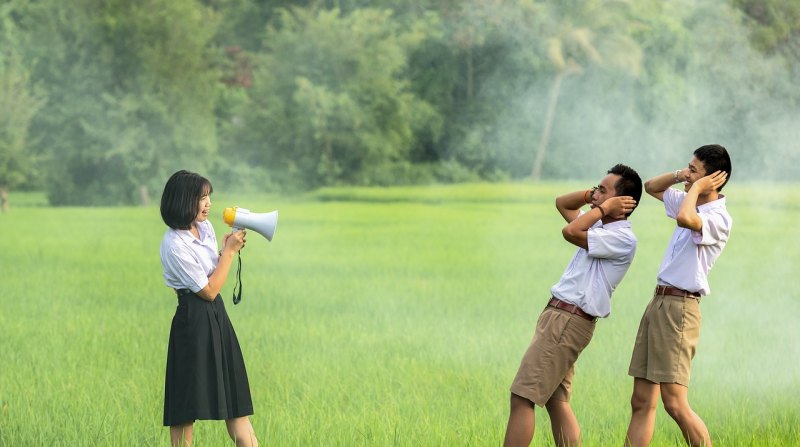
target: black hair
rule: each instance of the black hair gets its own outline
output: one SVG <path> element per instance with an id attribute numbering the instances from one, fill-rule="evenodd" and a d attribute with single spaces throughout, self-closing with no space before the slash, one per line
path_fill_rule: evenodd
<path id="1" fill-rule="evenodd" d="M 718 144 L 711 144 L 702 146 L 695 150 L 694 155 L 703 165 L 706 171 L 706 175 L 710 175 L 717 171 L 722 171 L 727 173 L 727 177 L 725 181 L 717 190 L 719 193 L 725 185 L 730 180 L 732 167 L 730 157 L 725 147 Z"/>
<path id="2" fill-rule="evenodd" d="M 609 169 L 607 174 L 614 174 L 620 176 L 615 185 L 616 195 L 619 196 L 631 196 L 636 202 L 636 204 L 632 210 L 626 214 L 626 217 L 630 216 L 637 207 L 642 195 L 642 181 L 639 175 L 634 169 L 622 164 L 618 164 Z"/>
<path id="3" fill-rule="evenodd" d="M 173 173 L 167 181 L 161 199 L 160 212 L 163 220 L 170 228 L 188 230 L 198 214 L 198 205 L 202 196 L 213 193 L 213 187 L 209 180 L 195 173 L 184 170 Z"/>

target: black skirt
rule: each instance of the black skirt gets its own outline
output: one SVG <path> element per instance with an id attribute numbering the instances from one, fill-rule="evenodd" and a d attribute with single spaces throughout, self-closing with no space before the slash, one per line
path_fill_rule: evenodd
<path id="1" fill-rule="evenodd" d="M 178 300 L 178 306 L 171 325 L 166 370 L 164 414 L 164 426 L 181 425 L 198 419 L 213 420 L 224 420 L 253 414 L 253 408 L 245 365 L 237 338 L 220 294 L 211 302 L 204 300 L 188 290 L 180 290 Z"/>

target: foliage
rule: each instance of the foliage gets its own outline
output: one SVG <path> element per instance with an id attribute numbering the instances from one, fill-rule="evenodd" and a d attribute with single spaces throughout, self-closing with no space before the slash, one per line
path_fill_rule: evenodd
<path id="1" fill-rule="evenodd" d="M 9 17 L 11 10 L 6 6 L 0 8 L 0 196 L 4 211 L 7 203 L 5 196 L 8 190 L 14 188 L 32 179 L 35 167 L 32 158 L 28 152 L 30 123 L 44 102 L 43 94 L 32 84 L 28 68 L 23 64 L 18 45 L 19 31 Z"/>
<path id="2" fill-rule="evenodd" d="M 84 0 L 76 2 L 45 1 L 28 4 L 19 16 L 20 27 L 27 31 L 26 45 L 35 75 L 46 87 L 50 100 L 34 121 L 34 129 L 41 138 L 34 150 L 48 157 L 50 180 L 47 185 L 51 202 L 59 205 L 85 203 L 135 203 L 148 198 L 147 189 L 160 184 L 166 175 L 180 166 L 203 167 L 216 150 L 213 108 L 218 84 L 207 43 L 214 35 L 214 18 L 209 11 L 190 0 L 178 1 L 156 0 L 141 2 Z"/>
<path id="3" fill-rule="evenodd" d="M 752 20 L 752 38 L 758 48 L 766 52 L 785 51 L 797 51 L 800 40 L 800 3 L 777 0 L 734 0 L 733 3 L 747 16 Z M 794 52 L 794 58 L 800 57 L 800 53 Z"/>
<path id="4" fill-rule="evenodd" d="M 224 188 L 299 191 L 334 185 L 380 185 L 530 178 L 585 178 L 600 167 L 626 162 L 649 176 L 685 163 L 686 154 L 703 143 L 718 142 L 731 148 L 738 177 L 767 173 L 772 179 L 790 180 L 800 159 L 798 121 L 800 66 L 800 10 L 794 2 L 735 0 L 565 0 L 417 0 L 402 2 L 383 0 L 149 0 L 138 2 L 119 0 L 10 0 L 0 4 L 2 101 L 15 106 L 0 109 L 0 183 L 25 187 L 44 185 L 52 205 L 145 203 L 155 196 L 169 173 L 182 168 L 204 172 Z"/>
<path id="5" fill-rule="evenodd" d="M 265 53 L 258 59 L 253 88 L 249 93 L 249 100 L 238 117 L 243 125 L 230 129 L 230 147 L 235 147 L 249 163 L 265 166 L 279 183 L 301 188 L 310 188 L 338 183 L 373 184 L 385 181 L 383 166 L 401 162 L 406 159 L 417 130 L 435 128 L 438 118 L 430 106 L 412 95 L 399 75 L 405 69 L 407 52 L 426 36 L 417 27 L 401 29 L 388 10 L 360 9 L 344 17 L 338 10 L 322 11 L 302 8 L 282 9 L 278 20 L 269 27 L 264 37 Z"/>

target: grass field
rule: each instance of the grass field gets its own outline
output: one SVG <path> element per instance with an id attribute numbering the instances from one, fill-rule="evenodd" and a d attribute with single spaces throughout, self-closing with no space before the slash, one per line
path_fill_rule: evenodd
<path id="1" fill-rule="evenodd" d="M 584 186 L 564 183 L 535 185 L 465 185 L 448 187 L 377 189 L 329 189 L 299 198 L 213 195 L 213 222 L 219 235 L 223 234 L 222 208 L 236 204 L 257 211 L 280 210 L 280 223 L 271 244 L 251 233 L 243 256 L 243 300 L 237 307 L 230 302 L 233 280 L 222 292 L 245 354 L 255 406 L 254 425 L 262 446 L 496 446 L 502 443 L 508 409 L 508 388 L 544 303 L 575 249 L 561 238 L 562 222 L 553 205 L 554 196 Z M 166 345 L 175 299 L 162 282 L 158 248 L 165 227 L 156 208 L 48 208 L 37 194 L 12 194 L 12 210 L 0 220 L 0 446 L 167 446 L 167 430 L 161 426 Z M 734 223 L 731 241 L 710 275 L 712 295 L 703 300 L 703 331 L 693 371 L 690 399 L 719 446 L 779 446 L 800 444 L 800 328 L 800 289 L 793 282 L 800 266 L 799 195 L 796 185 L 731 185 L 726 190 Z M 654 286 L 657 269 L 673 227 L 658 202 L 646 198 L 631 219 L 640 241 L 635 261 L 614 296 L 612 316 L 598 323 L 594 339 L 578 361 L 573 403 L 587 446 L 621 445 L 627 427 L 632 380 L 625 374 L 638 322 Z M 229 445 L 223 422 L 199 422 L 195 427 L 195 446 Z M 682 445 L 677 427 L 660 408 L 653 446 Z M 553 445 L 546 412 L 537 410 L 536 446 Z"/>

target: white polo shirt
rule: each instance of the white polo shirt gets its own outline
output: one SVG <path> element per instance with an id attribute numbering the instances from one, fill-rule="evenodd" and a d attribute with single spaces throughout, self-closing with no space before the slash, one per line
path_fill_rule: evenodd
<path id="1" fill-rule="evenodd" d="M 630 221 L 621 220 L 604 225 L 599 220 L 588 231 L 588 250 L 579 247 L 558 283 L 551 288 L 551 292 L 554 297 L 579 307 L 588 314 L 606 318 L 611 312 L 611 295 L 626 273 L 635 255 L 637 240 L 632 230 Z"/>
<path id="2" fill-rule="evenodd" d="M 717 200 L 698 206 L 697 211 L 702 221 L 702 228 L 700 232 L 676 226 L 659 269 L 657 284 L 672 286 L 691 292 L 697 292 L 704 296 L 709 294 L 708 274 L 715 262 L 727 243 L 732 225 L 732 219 L 726 208 L 726 200 L 723 195 Z M 687 193 L 670 187 L 664 193 L 663 200 L 667 216 L 675 220 Z"/>
<path id="3" fill-rule="evenodd" d="M 163 270 L 163 275 L 167 286 L 176 289 L 188 289 L 196 293 L 205 287 L 208 283 L 208 278 L 214 271 L 218 262 L 217 241 L 213 227 L 209 221 L 205 221 L 198 224 L 200 239 L 196 239 L 189 230 L 177 230 L 168 228 L 162 240 L 160 248 L 160 254 Z"/>

